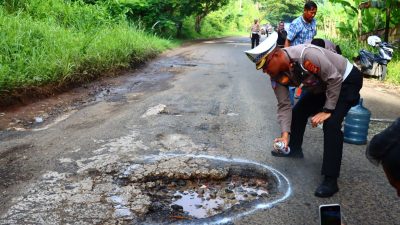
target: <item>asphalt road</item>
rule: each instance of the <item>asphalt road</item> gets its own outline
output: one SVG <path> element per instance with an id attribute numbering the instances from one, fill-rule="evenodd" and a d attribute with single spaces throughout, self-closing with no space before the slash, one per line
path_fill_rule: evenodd
<path id="1" fill-rule="evenodd" d="M 56 215 L 65 209 L 60 205 L 43 207 L 45 195 L 39 196 L 37 192 L 55 187 L 57 182 L 88 167 L 90 161 L 102 151 L 108 150 L 108 156 L 103 158 L 103 163 L 123 162 L 128 159 L 167 153 L 198 154 L 244 159 L 268 165 L 283 173 L 290 182 L 291 194 L 287 199 L 267 209 L 261 209 L 233 220 L 233 224 L 319 224 L 318 207 L 322 204 L 339 203 L 342 208 L 342 215 L 344 224 L 400 224 L 400 201 L 395 191 L 388 183 L 382 169 L 374 166 L 365 158 L 365 145 L 355 145 L 345 144 L 339 185 L 340 191 L 331 198 L 321 199 L 313 195 L 315 189 L 321 181 L 320 171 L 321 167 L 323 136 L 322 129 L 307 127 L 303 146 L 305 159 L 274 158 L 270 154 L 273 139 L 280 134 L 275 112 L 277 103 L 272 91 L 269 79 L 248 60 L 243 51 L 249 48 L 249 38 L 228 38 L 211 41 L 203 41 L 167 52 L 138 70 L 120 77 L 114 86 L 98 95 L 96 100 L 66 113 L 58 120 L 50 121 L 25 131 L 2 131 L 0 138 L 0 224 L 24 223 L 43 224 L 86 224 L 101 223 L 94 218 L 102 213 L 98 211 L 90 216 L 69 220 Z M 400 97 L 378 91 L 372 86 L 362 90 L 366 106 L 371 108 L 374 117 L 393 119 L 400 115 Z M 56 182 L 49 182 L 43 187 L 44 174 L 57 173 Z M 162 113 L 150 114 L 155 106 L 160 107 Z M 35 208 L 47 208 L 37 212 Z"/>

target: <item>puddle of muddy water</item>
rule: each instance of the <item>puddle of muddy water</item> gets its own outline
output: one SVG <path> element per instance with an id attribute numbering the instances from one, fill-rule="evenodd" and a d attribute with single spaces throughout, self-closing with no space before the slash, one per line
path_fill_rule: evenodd
<path id="1" fill-rule="evenodd" d="M 258 188 L 241 185 L 235 187 L 232 182 L 226 189 L 222 189 L 208 188 L 207 186 L 203 185 L 199 192 L 194 192 L 193 190 L 185 191 L 179 191 L 175 192 L 174 197 L 175 200 L 172 202 L 170 206 L 177 205 L 182 207 L 183 212 L 195 218 L 206 218 L 220 213 L 230 208 L 235 205 L 239 205 L 243 201 L 250 201 L 256 199 L 258 199 L 263 196 L 266 197 L 268 196 L 268 192 L 266 188 Z M 226 192 L 221 194 L 219 191 Z"/>
<path id="2" fill-rule="evenodd" d="M 151 211 L 157 212 L 159 216 L 161 211 L 165 218 L 200 219 L 211 217 L 227 211 L 236 206 L 256 200 L 270 197 L 268 189 L 270 187 L 266 178 L 249 178 L 236 175 L 232 175 L 220 180 L 207 180 L 203 179 L 191 180 L 155 181 L 156 186 L 146 189 L 146 193 L 151 197 L 153 204 L 153 208 L 148 215 L 150 217 L 154 217 Z"/>

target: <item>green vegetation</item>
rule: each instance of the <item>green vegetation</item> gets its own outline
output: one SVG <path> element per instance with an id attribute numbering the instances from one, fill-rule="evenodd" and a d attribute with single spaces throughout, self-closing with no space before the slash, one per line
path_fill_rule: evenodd
<path id="1" fill-rule="evenodd" d="M 266 0 L 201 0 L 197 1 L 185 0 L 20 0 L 0 0 L 0 25 L 2 29 L 0 51 L 0 95 L 22 89 L 49 85 L 58 86 L 89 81 L 107 72 L 125 68 L 142 63 L 167 49 L 178 45 L 179 40 L 242 34 L 248 35 L 249 28 L 255 18 L 261 19 L 261 24 L 269 23 L 274 26 L 281 20 L 289 22 L 302 13 L 304 0 L 284 0 L 280 1 Z M 318 0 L 319 9 L 317 15 L 319 35 L 333 40 L 340 45 L 348 58 L 354 57 L 359 49 L 367 46 L 359 41 L 358 18 L 359 13 L 363 15 L 362 32 L 373 31 L 385 25 L 385 8 L 359 11 L 358 6 L 360 0 L 343 1 L 339 0 Z M 399 51 L 396 50 L 394 59 L 389 63 L 387 81 L 400 84 L 400 62 Z M 400 23 L 400 7 L 391 7 L 390 27 Z M 384 6 L 389 7 L 395 4 L 395 0 L 388 0 Z"/>
<path id="2" fill-rule="evenodd" d="M 23 6 L 23 10 L 19 8 L 16 12 L 10 13 L 8 7 L 0 7 L 0 26 L 2 26 L 0 52 L 0 91 L 12 90 L 16 88 L 41 86 L 48 84 L 62 85 L 73 82 L 80 82 L 91 79 L 103 72 L 123 67 L 127 67 L 132 63 L 140 63 L 164 50 L 173 46 L 171 42 L 156 37 L 117 17 L 111 17 L 105 6 L 89 5 L 78 2 L 65 3 L 61 0 L 33 0 Z"/>
<path id="3" fill-rule="evenodd" d="M 381 7 L 379 8 L 370 8 L 360 9 L 360 4 L 368 1 L 354 0 L 345 1 L 339 0 L 331 0 L 328 2 L 324 2 L 323 7 L 319 7 L 316 18 L 318 22 L 318 28 L 319 32 L 318 36 L 332 40 L 341 47 L 344 56 L 351 59 L 358 55 L 358 51 L 363 48 L 375 53 L 376 50 L 366 44 L 366 41 L 359 41 L 360 32 L 365 33 L 371 32 L 376 34 L 376 31 L 385 27 L 386 21 L 386 13 L 387 9 L 390 9 L 390 14 L 389 27 L 393 28 L 395 26 L 400 24 L 400 2 L 396 0 L 379 1 L 379 0 L 370 1 L 370 5 Z M 399 48 L 395 49 L 393 60 L 388 65 L 388 73 L 385 81 L 396 84 L 400 84 L 400 53 Z M 396 38 L 389 39 L 389 41 L 396 41 Z M 359 28 L 358 23 L 360 22 L 362 26 Z M 384 40 L 384 34 L 380 37 Z"/>

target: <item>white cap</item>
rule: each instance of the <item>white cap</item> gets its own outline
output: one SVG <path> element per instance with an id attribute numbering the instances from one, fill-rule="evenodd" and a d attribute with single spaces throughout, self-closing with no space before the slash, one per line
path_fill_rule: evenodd
<path id="1" fill-rule="evenodd" d="M 262 68 L 264 64 L 269 53 L 271 53 L 275 48 L 277 44 L 278 35 L 277 32 L 273 32 L 272 34 L 268 36 L 265 40 L 256 47 L 252 49 L 245 51 L 246 55 L 248 56 L 250 60 L 256 64 L 256 68 L 257 70 Z"/>

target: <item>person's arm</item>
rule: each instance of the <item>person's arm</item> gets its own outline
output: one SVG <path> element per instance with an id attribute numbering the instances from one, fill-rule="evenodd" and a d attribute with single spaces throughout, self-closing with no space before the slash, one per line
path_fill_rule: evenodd
<path id="1" fill-rule="evenodd" d="M 296 20 L 294 20 L 290 25 L 288 30 L 287 33 L 285 44 L 284 48 L 285 47 L 288 47 L 292 45 L 292 43 L 295 39 L 299 32 L 301 32 L 301 28 L 298 24 L 298 21 Z"/>
<path id="2" fill-rule="evenodd" d="M 287 38 L 285 41 L 284 47 L 287 48 L 285 47 L 290 47 L 291 43 Z"/>
<path id="3" fill-rule="evenodd" d="M 289 96 L 289 92 L 288 87 L 282 85 L 276 82 L 272 81 L 271 81 L 273 85 L 273 89 L 278 102 L 277 107 L 277 118 L 281 127 L 281 137 L 275 139 L 274 141 L 281 141 L 285 143 L 285 147 L 287 147 L 289 143 L 290 135 L 290 130 L 292 115 L 292 109 Z"/>

